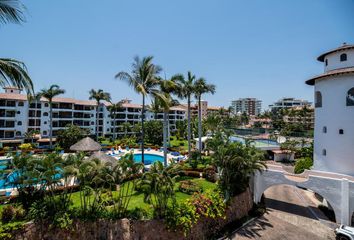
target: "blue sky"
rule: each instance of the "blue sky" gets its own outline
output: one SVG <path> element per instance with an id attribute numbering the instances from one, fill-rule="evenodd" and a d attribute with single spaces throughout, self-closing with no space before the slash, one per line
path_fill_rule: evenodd
<path id="1" fill-rule="evenodd" d="M 154 55 L 156 63 L 162 66 L 167 77 L 177 73 L 185 73 L 189 70 L 217 86 L 216 94 L 203 97 L 213 105 L 229 106 L 232 100 L 241 97 L 256 97 L 262 100 L 264 109 L 274 101 L 284 96 L 304 98 L 313 101 L 313 88 L 304 84 L 306 79 L 323 71 L 323 65 L 314 59 L 323 52 L 336 47 L 345 42 L 354 44 L 354 0 L 299 0 L 295 1 L 273 0 L 181 0 L 177 1 L 155 0 L 146 1 L 140 0 L 119 1 L 115 0 L 94 1 L 90 0 L 35 0 L 22 0 L 27 8 L 27 22 L 22 25 L 0 25 L 0 56 L 16 58 L 25 62 L 34 81 L 36 90 L 58 84 L 67 91 L 65 96 L 86 99 L 91 88 L 100 88 L 110 92 L 114 101 L 127 97 L 139 103 L 141 98 L 129 88 L 126 83 L 114 80 L 114 75 L 121 70 L 129 71 L 133 56 Z"/>

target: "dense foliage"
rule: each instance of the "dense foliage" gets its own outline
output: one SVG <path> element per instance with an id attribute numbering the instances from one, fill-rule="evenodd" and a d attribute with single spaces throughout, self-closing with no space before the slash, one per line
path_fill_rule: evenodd
<path id="1" fill-rule="evenodd" d="M 308 157 L 304 157 L 306 158 L 301 158 L 297 160 L 295 164 L 294 173 L 299 174 L 303 172 L 307 169 L 310 169 L 313 165 L 313 159 Z"/>
<path id="2" fill-rule="evenodd" d="M 162 141 L 163 141 L 162 130 L 163 125 L 161 121 L 153 120 L 155 121 L 147 121 L 145 124 L 145 141 L 151 144 L 157 145 L 161 145 Z"/>
<path id="3" fill-rule="evenodd" d="M 69 149 L 70 147 L 71 146 L 76 143 L 80 140 L 86 135 L 88 134 L 88 131 L 77 126 L 72 124 L 70 124 L 66 126 L 65 129 L 59 131 L 57 135 L 57 145 L 58 143 L 60 147 L 64 149 Z"/>

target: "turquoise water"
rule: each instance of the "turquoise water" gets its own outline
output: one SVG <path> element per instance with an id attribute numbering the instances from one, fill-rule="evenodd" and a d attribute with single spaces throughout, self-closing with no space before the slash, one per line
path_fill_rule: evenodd
<path id="1" fill-rule="evenodd" d="M 279 146 L 279 145 L 276 141 L 267 139 L 256 139 L 250 144 L 253 145 L 256 147 L 260 147 L 275 146 Z M 230 139 L 233 142 L 238 142 L 244 144 L 245 144 L 245 139 L 241 137 L 235 136 L 231 136 Z"/>
<path id="2" fill-rule="evenodd" d="M 144 161 L 145 165 L 149 165 L 157 161 L 163 162 L 164 161 L 164 157 L 162 156 L 157 155 L 153 154 L 144 154 Z M 141 162 L 142 160 L 142 154 L 134 154 L 134 161 L 137 162 Z"/>

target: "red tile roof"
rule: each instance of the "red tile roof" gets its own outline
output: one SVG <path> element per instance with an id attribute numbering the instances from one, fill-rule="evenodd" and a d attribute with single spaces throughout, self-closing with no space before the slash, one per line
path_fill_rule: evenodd
<path id="1" fill-rule="evenodd" d="M 315 84 L 315 80 L 321 79 L 321 78 L 333 76 L 338 75 L 349 74 L 353 74 L 354 72 L 354 67 L 349 67 L 347 68 L 335 69 L 324 73 L 320 75 L 314 77 L 306 81 L 306 84 L 310 85 L 314 85 Z"/>

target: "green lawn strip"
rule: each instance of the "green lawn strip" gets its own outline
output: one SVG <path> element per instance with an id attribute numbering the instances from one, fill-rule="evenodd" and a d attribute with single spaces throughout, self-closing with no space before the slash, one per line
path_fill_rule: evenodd
<path id="1" fill-rule="evenodd" d="M 177 140 L 176 136 L 172 136 L 170 141 L 171 147 L 176 147 L 181 149 L 179 150 L 184 150 L 184 151 L 188 150 L 188 141 L 186 140 Z"/>

